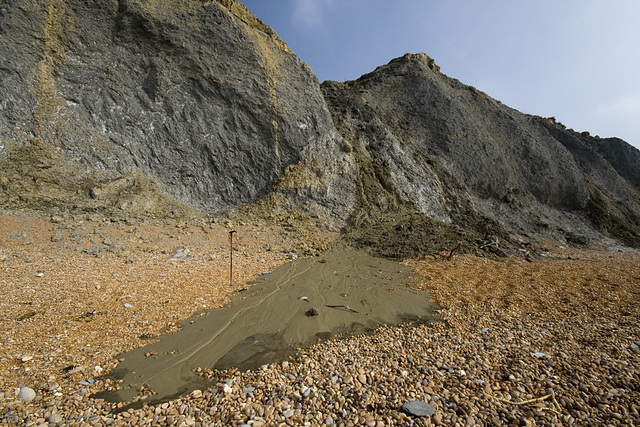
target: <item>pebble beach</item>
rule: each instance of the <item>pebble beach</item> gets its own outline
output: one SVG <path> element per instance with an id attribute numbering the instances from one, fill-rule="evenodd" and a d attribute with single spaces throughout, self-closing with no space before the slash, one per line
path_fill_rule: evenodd
<path id="1" fill-rule="evenodd" d="M 308 246 L 308 234 L 289 226 L 224 221 L 198 224 L 114 221 L 99 217 L 45 218 L 23 214 L 0 217 L 0 383 L 0 425 L 96 426 L 171 425 L 181 426 L 270 425 L 418 425 L 628 426 L 640 424 L 640 255 L 612 247 L 570 248 L 554 240 L 531 240 L 540 256 L 531 262 L 517 256 L 502 258 L 456 254 L 406 260 L 402 263 L 415 271 L 413 286 L 441 306 L 439 321 L 421 325 L 386 326 L 366 335 L 336 337 L 302 349 L 287 360 L 247 371 L 196 369 L 211 386 L 191 391 L 181 398 L 153 405 L 146 404 L 143 389 L 134 408 L 97 399 L 94 394 L 120 386 L 106 375 L 118 365 L 118 356 L 177 329 L 178 322 L 199 311 L 221 307 L 257 276 L 300 257 L 315 256 L 338 235 L 318 226 L 312 239 L 322 245 Z M 228 231 L 235 228 L 234 281 L 230 283 Z"/>

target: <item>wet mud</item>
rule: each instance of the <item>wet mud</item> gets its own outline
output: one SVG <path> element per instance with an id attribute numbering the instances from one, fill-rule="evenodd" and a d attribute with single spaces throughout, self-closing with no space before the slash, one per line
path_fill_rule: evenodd
<path id="1" fill-rule="evenodd" d="M 155 343 L 119 356 L 121 363 L 109 376 L 123 380 L 121 390 L 101 393 L 98 397 L 111 401 L 132 402 L 144 395 L 147 402 L 154 403 L 171 400 L 198 388 L 205 388 L 210 384 L 195 372 L 195 368 L 222 369 L 236 367 L 242 370 L 257 368 L 261 365 L 284 360 L 295 352 L 296 348 L 307 346 L 337 335 L 367 333 L 382 325 L 395 325 L 409 321 L 424 322 L 438 320 L 435 311 L 440 307 L 429 301 L 429 294 L 416 291 L 407 286 L 412 280 L 410 269 L 394 261 L 375 257 L 342 244 L 337 244 L 321 256 L 294 261 L 258 278 L 249 289 L 235 296 L 228 306 L 195 315 L 183 322 L 179 331 L 163 336 Z"/>

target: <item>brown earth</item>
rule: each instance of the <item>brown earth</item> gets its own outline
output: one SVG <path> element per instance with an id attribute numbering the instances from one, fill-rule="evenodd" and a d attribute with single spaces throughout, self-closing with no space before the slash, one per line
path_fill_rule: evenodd
<path id="1" fill-rule="evenodd" d="M 270 271 L 298 256 L 314 255 L 339 236 L 313 226 L 275 225 L 262 222 L 202 221 L 114 221 L 95 216 L 46 218 L 27 214 L 0 216 L 0 354 L 0 422 L 33 425 L 40 423 L 80 425 L 134 425 L 138 423 L 228 425 L 251 421 L 254 425 L 311 423 L 320 424 L 330 418 L 337 423 L 404 424 L 409 418 L 398 409 L 404 400 L 426 400 L 437 409 L 433 418 L 413 419 L 419 425 L 467 423 L 539 425 L 588 424 L 628 425 L 640 422 L 639 408 L 640 394 L 640 271 L 638 254 L 610 248 L 571 249 L 551 240 L 527 242 L 542 258 L 531 263 L 519 257 L 499 258 L 446 253 L 404 261 L 421 278 L 416 287 L 429 292 L 435 302 L 446 308 L 440 312 L 445 322 L 411 328 L 384 328 L 372 335 L 330 341 L 303 350 L 297 358 L 249 372 L 202 370 L 203 374 L 219 380 L 216 386 L 168 403 L 120 413 L 90 394 L 118 386 L 102 376 L 117 366 L 117 355 L 150 342 L 150 338 L 175 329 L 177 322 L 200 310 L 222 306 L 261 272 Z M 234 229 L 234 283 L 229 287 L 229 252 L 228 231 Z M 15 390 L 23 385 L 36 390 L 34 402 L 20 402 Z M 192 261 L 167 261 L 175 249 L 189 248 Z M 258 389 L 250 394 L 241 392 L 251 386 Z"/>

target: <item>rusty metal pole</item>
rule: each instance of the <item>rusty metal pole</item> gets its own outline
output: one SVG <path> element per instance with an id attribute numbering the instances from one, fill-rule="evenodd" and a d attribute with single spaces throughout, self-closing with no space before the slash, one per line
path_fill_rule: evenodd
<path id="1" fill-rule="evenodd" d="M 229 282 L 231 288 L 233 285 L 233 233 L 236 233 L 236 230 L 233 230 L 229 231 L 230 251 L 230 278 Z"/>

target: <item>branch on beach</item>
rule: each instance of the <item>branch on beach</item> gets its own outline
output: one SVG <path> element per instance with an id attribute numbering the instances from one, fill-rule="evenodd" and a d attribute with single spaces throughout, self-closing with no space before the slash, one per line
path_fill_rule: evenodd
<path id="1" fill-rule="evenodd" d="M 499 248 L 498 242 L 497 238 L 495 241 L 490 241 L 490 242 L 485 244 L 481 246 L 480 245 L 480 249 L 484 249 L 488 247 L 492 247 Z"/>
<path id="2" fill-rule="evenodd" d="M 490 393 L 486 393 L 491 397 L 499 401 L 512 405 L 518 405 L 518 406 L 541 402 L 550 398 L 552 398 L 553 402 L 559 407 L 559 404 L 556 400 L 553 394 L 549 394 L 536 398 L 521 401 L 517 402 L 496 396 Z M 554 409 L 549 407 L 541 408 L 541 409 L 545 409 L 553 412 L 558 415 L 562 415 Z"/>
<path id="3" fill-rule="evenodd" d="M 359 312 L 353 309 L 352 309 L 347 305 L 325 305 L 325 307 L 332 308 L 343 309 L 341 310 L 349 311 L 354 313 L 359 314 Z"/>

